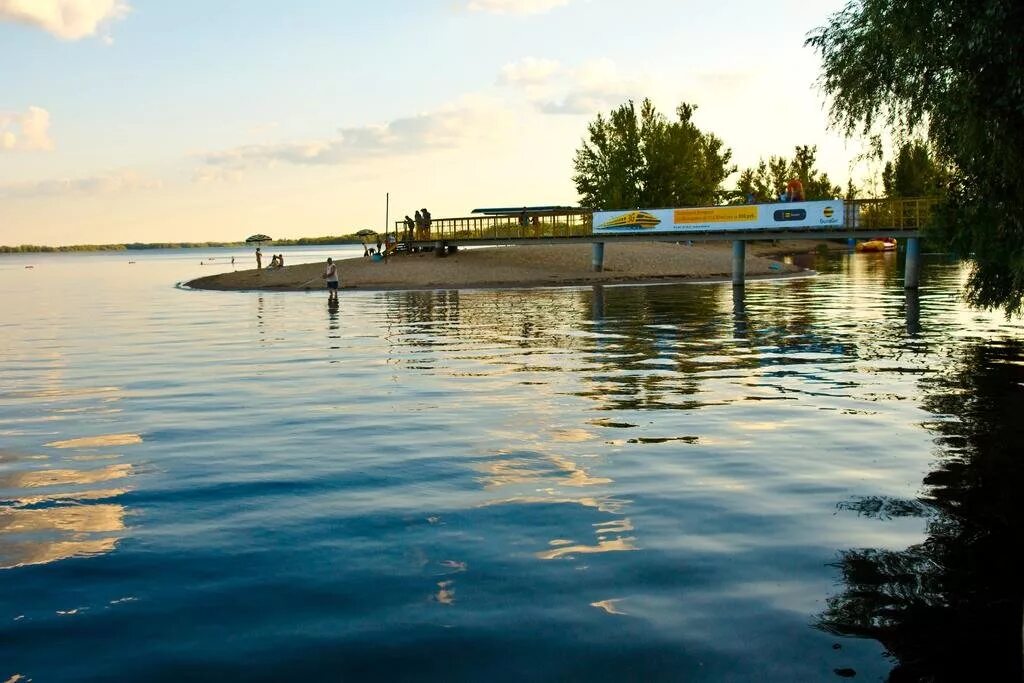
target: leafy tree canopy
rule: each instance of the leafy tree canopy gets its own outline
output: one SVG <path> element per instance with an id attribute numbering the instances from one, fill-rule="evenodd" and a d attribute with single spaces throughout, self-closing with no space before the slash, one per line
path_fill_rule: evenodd
<path id="1" fill-rule="evenodd" d="M 947 172 L 933 157 L 926 142 L 916 139 L 902 144 L 895 160 L 886 163 L 882 178 L 886 196 L 895 197 L 933 197 L 942 195 L 948 182 Z"/>
<path id="2" fill-rule="evenodd" d="M 737 201 L 744 201 L 748 195 L 752 195 L 757 202 L 776 201 L 790 180 L 795 178 L 800 180 L 803 186 L 806 200 L 834 199 L 842 196 L 842 191 L 839 186 L 833 185 L 827 174 L 815 169 L 817 146 L 796 146 L 793 159 L 788 159 L 781 156 L 772 156 L 767 161 L 761 160 L 758 166 L 741 171 L 737 184 Z"/>
<path id="3" fill-rule="evenodd" d="M 1004 307 L 1008 314 L 1021 311 L 1024 297 L 1024 147 L 1024 1 L 1011 0 L 851 0 L 843 10 L 830 17 L 828 24 L 812 33 L 807 41 L 823 58 L 822 86 L 832 99 L 833 122 L 849 134 L 886 128 L 904 140 L 923 130 L 936 154 L 950 170 L 947 199 L 940 213 L 940 233 L 956 251 L 973 255 L 974 266 L 967 288 L 968 300 L 983 307 Z"/>
<path id="4" fill-rule="evenodd" d="M 590 208 L 624 208 L 697 205 L 717 203 L 724 195 L 721 184 L 736 168 L 730 164 L 731 152 L 716 135 L 699 129 L 691 120 L 697 106 L 683 103 L 676 110 L 677 120 L 671 120 L 659 113 L 649 99 L 644 99 L 638 113 L 632 100 L 606 115 L 599 114 L 588 126 L 588 135 L 576 153 L 573 178 L 583 206 Z"/>

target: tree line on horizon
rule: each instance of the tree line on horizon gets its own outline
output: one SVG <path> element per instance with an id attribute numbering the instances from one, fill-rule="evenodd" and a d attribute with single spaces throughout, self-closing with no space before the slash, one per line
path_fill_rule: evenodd
<path id="1" fill-rule="evenodd" d="M 105 244 L 89 244 L 54 246 L 28 244 L 9 246 L 0 245 L 0 254 L 31 253 L 56 253 L 110 251 L 126 251 L 187 248 L 210 248 L 243 247 L 248 245 L 243 241 L 229 242 L 207 241 L 209 242 L 172 242 Z M 361 244 L 361 238 L 354 234 L 335 236 L 327 236 L 272 240 L 269 244 L 276 246 L 307 246 L 345 244 Z"/>

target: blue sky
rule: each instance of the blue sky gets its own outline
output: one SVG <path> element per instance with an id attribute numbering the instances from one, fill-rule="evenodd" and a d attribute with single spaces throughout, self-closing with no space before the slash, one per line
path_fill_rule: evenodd
<path id="1" fill-rule="evenodd" d="M 818 144 L 822 163 L 836 181 L 845 182 L 860 146 L 827 131 L 823 97 L 814 86 L 819 62 L 802 41 L 842 3 L 744 2 L 703 3 L 661 0 L 385 0 L 373 3 L 333 2 L 94 0 L 0 0 L 0 210 L 0 244 L 237 239 L 258 230 L 278 237 L 329 234 L 382 225 L 384 192 L 402 214 L 427 204 L 435 216 L 464 214 L 478 205 L 574 202 L 570 161 L 590 118 L 630 97 L 650 96 L 668 114 L 681 99 L 699 104 L 697 123 L 726 140 L 741 167 L 769 154 L 789 154 L 795 144 Z"/>

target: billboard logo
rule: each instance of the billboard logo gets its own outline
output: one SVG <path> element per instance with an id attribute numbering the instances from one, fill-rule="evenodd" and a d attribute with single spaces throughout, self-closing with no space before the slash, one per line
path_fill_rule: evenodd
<path id="1" fill-rule="evenodd" d="M 642 211 L 633 211 L 619 216 L 603 223 L 599 228 L 652 228 L 660 224 L 661 220 L 649 213 Z"/>
<path id="2" fill-rule="evenodd" d="M 834 214 L 834 209 L 830 206 L 826 206 L 823 211 L 824 216 L 827 218 L 832 218 Z"/>
<path id="3" fill-rule="evenodd" d="M 782 210 L 778 210 L 774 212 L 774 220 L 779 222 L 788 221 L 804 221 L 807 217 L 807 211 L 803 209 L 786 209 Z"/>

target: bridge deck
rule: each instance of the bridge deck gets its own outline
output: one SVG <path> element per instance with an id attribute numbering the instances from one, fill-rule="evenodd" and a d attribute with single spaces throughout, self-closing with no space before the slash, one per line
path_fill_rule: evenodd
<path id="1" fill-rule="evenodd" d="M 845 225 L 828 228 L 814 225 L 798 226 L 784 230 L 773 229 L 743 230 L 734 229 L 625 234 L 594 234 L 592 228 L 592 211 L 582 209 L 527 213 L 525 225 L 521 214 L 476 216 L 434 219 L 429 230 L 408 230 L 402 222 L 395 222 L 395 232 L 399 240 L 416 247 L 440 243 L 459 246 L 480 245 L 604 243 L 650 241 L 677 242 L 685 240 L 704 241 L 732 241 L 798 239 L 862 239 L 885 236 L 915 238 L 931 224 L 934 198 L 889 198 L 844 201 Z"/>

